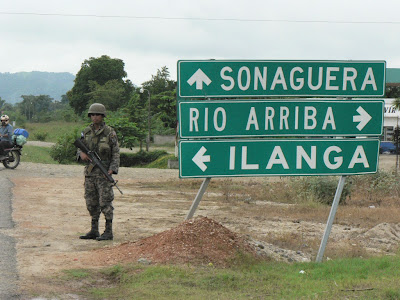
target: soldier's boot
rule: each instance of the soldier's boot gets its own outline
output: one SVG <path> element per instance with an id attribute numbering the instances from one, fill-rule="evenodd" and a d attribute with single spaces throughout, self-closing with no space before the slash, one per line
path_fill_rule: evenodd
<path id="1" fill-rule="evenodd" d="M 98 228 L 99 228 L 98 219 L 92 219 L 91 227 L 91 231 L 90 231 L 85 235 L 80 236 L 79 238 L 82 239 L 94 239 L 94 240 L 100 236 Z"/>
<path id="2" fill-rule="evenodd" d="M 99 237 L 95 238 L 99 241 L 108 240 L 113 240 L 112 225 L 112 220 L 106 220 L 105 230 L 103 234 Z"/>

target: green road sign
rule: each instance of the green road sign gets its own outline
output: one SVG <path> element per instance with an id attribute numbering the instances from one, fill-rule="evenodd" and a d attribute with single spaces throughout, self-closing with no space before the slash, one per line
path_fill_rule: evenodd
<path id="1" fill-rule="evenodd" d="M 386 61 L 283 61 L 261 60 L 246 60 L 242 61 L 232 60 L 180 60 L 177 65 L 178 77 L 177 98 L 251 97 L 280 96 L 293 96 L 354 97 L 358 96 L 365 97 L 383 97 L 385 93 L 385 79 Z"/>
<path id="2" fill-rule="evenodd" d="M 311 100 L 306 101 L 281 99 L 283 100 L 235 100 L 213 101 L 180 101 L 178 107 L 179 132 L 181 138 L 245 137 L 286 136 L 377 136 L 382 134 L 384 100 Z"/>
<path id="3" fill-rule="evenodd" d="M 247 140 L 232 139 L 228 140 L 182 140 L 179 144 L 179 169 L 181 178 L 192 177 L 223 177 L 246 176 L 276 176 L 299 175 L 346 175 L 375 173 L 378 167 L 379 145 L 379 139 L 353 138 L 355 139 L 281 139 L 267 140 L 263 139 Z"/>

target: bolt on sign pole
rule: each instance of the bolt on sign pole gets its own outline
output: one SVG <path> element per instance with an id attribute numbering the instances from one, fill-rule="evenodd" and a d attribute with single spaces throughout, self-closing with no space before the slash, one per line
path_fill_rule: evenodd
<path id="1" fill-rule="evenodd" d="M 208 177 L 204 179 L 202 184 L 196 196 L 188 213 L 185 219 L 186 220 L 191 219 L 193 216 L 204 194 L 211 179 L 211 177 Z"/>

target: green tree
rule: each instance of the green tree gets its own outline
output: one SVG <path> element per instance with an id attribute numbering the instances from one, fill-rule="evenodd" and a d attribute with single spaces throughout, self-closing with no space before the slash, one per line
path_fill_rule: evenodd
<path id="1" fill-rule="evenodd" d="M 4 111 L 10 111 L 15 109 L 15 106 L 9 103 L 4 103 L 6 104 L 2 105 L 1 110 Z"/>
<path id="2" fill-rule="evenodd" d="M 126 104 L 129 100 L 126 96 L 126 92 L 125 88 L 123 84 L 117 80 L 109 80 L 103 86 L 94 81 L 90 81 L 90 86 L 91 92 L 88 93 L 89 97 L 89 104 L 96 103 L 101 103 L 107 107 L 107 110 L 115 111 Z"/>
<path id="3" fill-rule="evenodd" d="M 47 112 L 52 109 L 52 107 L 54 99 L 47 95 L 40 95 L 38 96 L 34 96 L 34 101 L 36 113 Z"/>
<path id="4" fill-rule="evenodd" d="M 142 145 L 146 138 L 148 129 L 147 127 L 148 113 L 147 106 L 147 102 L 141 98 L 139 93 L 135 93 L 131 98 L 127 104 L 123 109 L 123 114 L 127 117 L 129 121 L 135 124 L 137 128 L 137 140 L 140 144 L 140 150 L 142 150 Z"/>
<path id="5" fill-rule="evenodd" d="M 39 122 L 40 116 L 49 115 L 53 104 L 53 98 L 47 95 L 41 95 L 37 96 L 29 95 L 21 95 L 23 101 L 17 104 L 17 108 L 19 109 L 20 113 L 24 115 L 28 121 L 34 120 Z"/>
<path id="6" fill-rule="evenodd" d="M 61 96 L 61 103 L 64 104 L 69 104 L 69 100 L 66 94 L 65 94 Z"/>
<path id="7" fill-rule="evenodd" d="M 86 110 L 91 99 L 94 85 L 93 82 L 94 82 L 101 86 L 105 85 L 109 80 L 115 80 L 124 86 L 125 96 L 125 102 L 127 102 L 133 89 L 132 83 L 128 80 L 123 80 L 127 75 L 124 69 L 124 62 L 120 59 L 113 59 L 106 55 L 96 58 L 92 57 L 84 61 L 75 78 L 74 85 L 72 89 L 66 93 L 71 106 L 77 114 L 81 114 Z"/>
<path id="8" fill-rule="evenodd" d="M 162 68 L 157 70 L 157 74 L 156 75 L 152 75 L 152 79 L 143 83 L 142 84 L 143 88 L 145 88 L 149 90 L 153 95 L 161 93 L 167 91 L 171 91 L 175 89 L 176 87 L 176 81 L 170 79 L 170 73 L 167 67 L 163 66 Z"/>
<path id="9" fill-rule="evenodd" d="M 168 91 L 155 95 L 159 98 L 158 103 L 159 103 L 158 107 L 159 113 L 158 118 L 162 121 L 163 125 L 165 128 L 176 129 L 177 123 L 177 117 L 176 110 L 177 112 L 176 103 L 176 90 L 172 91 Z"/>
<path id="10" fill-rule="evenodd" d="M 143 83 L 142 86 L 150 92 L 151 96 L 151 115 L 155 115 L 159 113 L 159 107 L 161 98 L 156 96 L 159 94 L 170 91 L 174 91 L 176 88 L 176 81 L 170 79 L 170 74 L 168 68 L 165 66 L 158 70 L 156 75 L 152 75 L 152 79 Z M 141 98 L 147 101 L 148 97 L 148 93 L 143 93 Z"/>
<path id="11" fill-rule="evenodd" d="M 143 134 L 139 128 L 138 128 L 136 123 L 130 121 L 128 116 L 126 114 L 119 112 L 111 113 L 107 118 L 106 124 L 116 129 L 115 130 L 118 138 L 119 146 L 132 149 L 137 141 L 139 141 L 143 138 Z"/>

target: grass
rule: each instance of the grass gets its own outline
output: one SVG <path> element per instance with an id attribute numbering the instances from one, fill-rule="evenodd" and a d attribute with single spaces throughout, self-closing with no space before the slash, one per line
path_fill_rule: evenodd
<path id="1" fill-rule="evenodd" d="M 54 161 L 50 155 L 50 152 L 51 148 L 32 146 L 25 145 L 22 150 L 22 153 L 21 162 L 44 163 L 42 164 L 58 164 L 58 162 Z"/>
<path id="2" fill-rule="evenodd" d="M 145 166 L 147 168 L 152 168 L 167 169 L 168 165 L 168 160 L 171 159 L 176 159 L 174 154 L 169 154 L 168 155 L 164 155 L 152 162 Z"/>
<path id="3" fill-rule="evenodd" d="M 68 280 L 74 279 L 78 279 L 80 280 L 89 277 L 90 274 L 88 270 L 80 269 L 73 269 L 71 270 L 64 270 L 64 274 L 65 274 L 64 278 Z"/>
<path id="4" fill-rule="evenodd" d="M 57 142 L 57 138 L 67 133 L 73 132 L 76 128 L 80 129 L 84 129 L 85 124 L 84 122 L 78 123 L 73 122 L 57 121 L 52 122 L 44 123 L 27 123 L 25 129 L 29 131 L 30 137 L 29 135 L 29 140 L 39 140 L 37 137 L 44 137 L 44 140 L 41 138 L 39 139 L 43 141 L 50 142 Z"/>
<path id="5" fill-rule="evenodd" d="M 187 265 L 183 266 L 161 265 L 146 266 L 140 265 L 120 265 L 102 270 L 82 271 L 77 270 L 73 271 L 76 276 L 69 276 L 67 285 L 75 285 L 71 280 L 81 281 L 83 277 L 92 284 L 87 287 L 83 287 L 77 292 L 90 299 L 312 299 L 351 299 L 355 298 L 368 299 L 400 299 L 400 256 L 387 256 L 367 259 L 354 258 L 333 260 L 322 263 L 298 263 L 292 264 L 273 262 L 244 261 L 229 268 L 217 268 L 213 266 L 197 266 Z"/>

